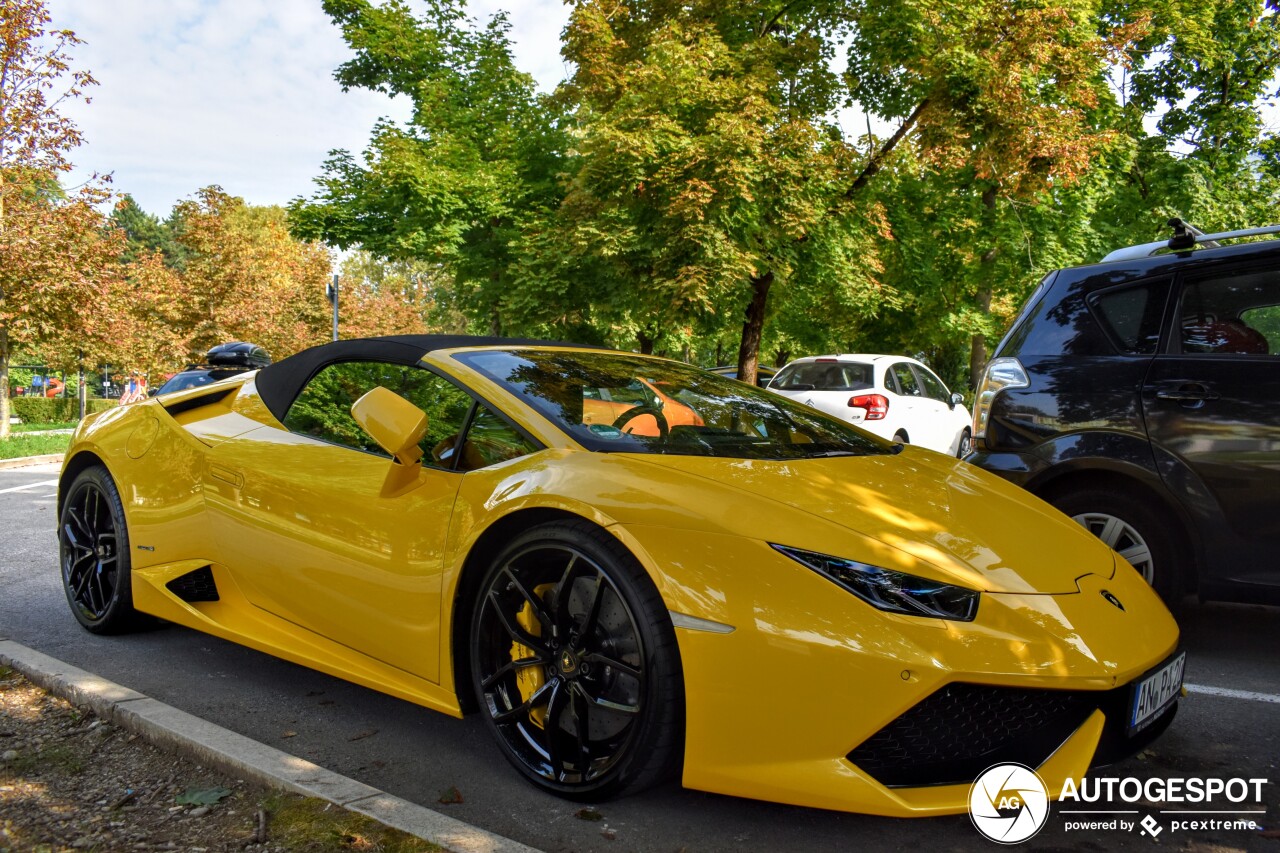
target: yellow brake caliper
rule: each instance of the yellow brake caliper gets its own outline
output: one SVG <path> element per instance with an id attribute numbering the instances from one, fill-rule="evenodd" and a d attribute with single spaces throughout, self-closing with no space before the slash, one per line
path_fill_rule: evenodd
<path id="1" fill-rule="evenodd" d="M 541 666 L 526 666 L 517 670 L 517 685 L 520 692 L 522 701 L 528 701 L 546 682 L 545 668 Z M 537 637 L 541 636 L 541 624 L 535 615 L 531 604 L 526 602 L 515 618 L 517 623 L 531 635 Z M 535 656 L 536 651 L 514 640 L 511 649 L 511 659 L 514 661 Z M 529 710 L 529 720 L 540 728 L 545 728 L 546 704 Z M 541 600 L 546 591 L 553 588 L 554 584 L 547 583 L 534 588 L 533 593 Z"/>

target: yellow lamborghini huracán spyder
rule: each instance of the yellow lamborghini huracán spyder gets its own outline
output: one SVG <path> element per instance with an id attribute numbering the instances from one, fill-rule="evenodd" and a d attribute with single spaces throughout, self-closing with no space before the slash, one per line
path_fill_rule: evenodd
<path id="1" fill-rule="evenodd" d="M 1036 767 L 1054 794 L 1092 765 L 1130 754 L 1165 728 L 1174 714 L 1182 664 L 1175 621 L 1138 574 L 1092 535 L 1026 492 L 951 457 L 889 442 L 757 388 L 664 359 L 545 342 L 407 335 L 317 346 L 258 371 L 97 415 L 79 426 L 59 486 L 61 569 L 70 609 L 90 632 L 121 632 L 153 616 L 195 628 L 452 715 L 481 712 L 508 760 L 535 785 L 571 798 L 599 799 L 679 774 L 690 788 L 815 807 L 903 816 L 964 812 L 970 783 L 991 764 L 1008 761 Z"/>

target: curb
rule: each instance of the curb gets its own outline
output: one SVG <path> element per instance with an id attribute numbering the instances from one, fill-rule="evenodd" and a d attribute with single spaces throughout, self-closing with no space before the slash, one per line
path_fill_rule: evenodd
<path id="1" fill-rule="evenodd" d="M 271 787 L 319 798 L 441 846 L 452 853 L 541 853 L 535 849 L 392 795 L 236 733 L 12 641 L 0 638 L 0 662 L 22 673 L 34 683 L 78 705 L 86 705 L 103 718 L 146 737 L 152 743 L 178 751 L 233 775 Z"/>
<path id="2" fill-rule="evenodd" d="M 50 463 L 61 462 L 66 454 L 50 454 L 46 455 L 41 455 L 15 458 L 0 460 L 0 470 Z"/>

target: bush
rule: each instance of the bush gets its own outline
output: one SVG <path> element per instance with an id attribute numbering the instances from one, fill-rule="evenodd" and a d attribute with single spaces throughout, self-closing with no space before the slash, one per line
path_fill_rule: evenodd
<path id="1" fill-rule="evenodd" d="M 75 421 L 78 417 L 78 401 L 75 397 L 57 398 L 14 397 L 10 399 L 11 413 L 25 423 L 35 423 L 50 424 Z M 116 400 L 88 399 L 86 409 L 87 415 L 113 408 L 118 405 Z"/>

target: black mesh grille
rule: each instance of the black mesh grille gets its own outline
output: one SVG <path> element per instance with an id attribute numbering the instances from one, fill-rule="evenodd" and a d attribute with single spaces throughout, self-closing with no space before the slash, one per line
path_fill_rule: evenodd
<path id="1" fill-rule="evenodd" d="M 172 592 L 185 602 L 196 602 L 219 601 L 219 594 L 210 567 L 206 566 L 187 573 L 170 581 L 166 586 Z"/>
<path id="2" fill-rule="evenodd" d="M 1013 761 L 1035 767 L 1044 762 L 1088 717 L 1109 692 L 1036 690 L 957 683 L 942 688 L 908 710 L 849 753 L 847 759 L 888 787 L 969 783 L 991 764 Z"/>

